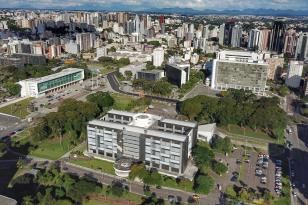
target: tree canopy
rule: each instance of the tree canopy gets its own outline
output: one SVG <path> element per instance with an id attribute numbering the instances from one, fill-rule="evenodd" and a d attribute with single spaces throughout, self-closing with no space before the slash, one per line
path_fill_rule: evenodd
<path id="1" fill-rule="evenodd" d="M 198 96 L 184 101 L 180 107 L 180 112 L 190 118 L 190 119 L 208 123 L 217 123 L 220 125 L 236 124 L 240 126 L 247 126 L 253 129 L 259 129 L 276 138 L 280 136 L 281 130 L 285 128 L 287 120 L 285 112 L 279 107 L 279 99 L 275 97 L 271 98 L 263 97 L 258 98 L 249 91 L 231 89 L 225 92 L 221 98 L 210 97 L 206 96 Z"/>

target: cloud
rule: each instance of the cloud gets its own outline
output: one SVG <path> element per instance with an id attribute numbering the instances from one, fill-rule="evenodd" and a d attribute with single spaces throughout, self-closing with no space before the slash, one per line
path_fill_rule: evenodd
<path id="1" fill-rule="evenodd" d="M 178 7 L 183 8 L 206 9 L 234 9 L 257 8 L 262 8 L 285 9 L 308 9 L 308 0 L 241 0 L 175 0 L 9 0 L 11 1 L 4 0 L 0 0 L 0 7 L 11 8 L 47 8 L 69 8 L 73 7 L 86 8 L 93 7 L 99 9 L 109 8 L 116 7 L 120 5 L 124 5 L 131 6 L 135 8 L 155 8 Z"/>

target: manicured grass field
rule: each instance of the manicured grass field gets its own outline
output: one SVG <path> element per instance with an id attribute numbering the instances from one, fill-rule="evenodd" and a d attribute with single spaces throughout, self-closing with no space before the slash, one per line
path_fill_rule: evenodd
<path id="1" fill-rule="evenodd" d="M 88 205 L 117 205 L 122 203 L 117 203 L 113 201 L 119 200 L 123 201 L 122 202 L 126 200 L 131 202 L 135 204 L 139 204 L 143 201 L 141 199 L 142 197 L 138 195 L 133 193 L 127 192 L 128 193 L 124 193 L 123 196 L 119 197 L 113 196 L 107 196 L 106 201 L 105 198 L 103 195 L 91 195 L 89 196 L 89 200 L 85 200 L 83 204 Z M 106 186 L 103 187 L 103 192 L 102 194 L 106 195 Z M 127 203 L 128 205 L 128 202 Z"/>
<path id="2" fill-rule="evenodd" d="M 45 140 L 41 142 L 37 143 L 38 147 L 38 148 L 30 152 L 30 154 L 37 157 L 44 158 L 48 159 L 55 160 L 59 158 L 66 153 L 70 151 L 70 150 L 74 147 L 70 146 L 70 141 L 68 138 L 64 138 L 60 144 L 60 138 L 55 138 L 57 139 L 51 139 Z"/>
<path id="3" fill-rule="evenodd" d="M 28 130 L 26 130 L 11 138 L 13 139 L 12 140 L 12 145 L 14 150 L 18 152 L 20 152 L 24 154 L 29 154 L 37 157 L 44 158 L 52 160 L 56 160 L 69 151 L 74 148 L 70 145 L 70 141 L 68 137 L 63 137 L 61 144 L 60 142 L 60 138 L 56 138 L 48 139 L 38 142 L 33 141 Z M 29 150 L 29 146 L 36 147 Z"/>
<path id="4" fill-rule="evenodd" d="M 219 128 L 228 133 L 230 133 L 236 135 L 246 136 L 254 138 L 263 139 L 269 141 L 274 142 L 275 140 L 265 133 L 259 130 L 257 130 L 255 131 L 250 128 L 241 128 L 240 126 L 236 125 L 230 125 L 222 127 Z"/>
<path id="5" fill-rule="evenodd" d="M 167 187 L 183 190 L 183 191 L 194 192 L 193 187 L 193 181 L 186 180 L 188 181 L 181 183 L 177 184 L 179 183 L 177 183 L 175 178 L 169 177 L 165 177 L 164 175 L 162 185 L 163 187 Z"/>
<path id="6" fill-rule="evenodd" d="M 11 115 L 22 118 L 24 118 L 29 114 L 28 109 L 27 109 L 31 102 L 33 98 L 28 98 L 23 100 L 4 107 L 0 108 L 0 113 L 3 113 Z"/>
<path id="7" fill-rule="evenodd" d="M 115 102 L 113 108 L 119 110 L 124 110 L 128 111 L 132 109 L 132 105 L 135 99 L 134 97 L 129 96 L 121 94 L 115 93 L 113 93 L 111 94 L 114 99 Z"/>
<path id="8" fill-rule="evenodd" d="M 113 167 L 113 163 L 111 162 L 106 161 L 97 159 L 89 159 L 91 160 L 83 159 L 78 159 L 74 160 L 70 160 L 69 162 L 70 162 L 77 165 L 93 169 L 97 170 L 110 174 L 115 175 L 114 169 Z"/>

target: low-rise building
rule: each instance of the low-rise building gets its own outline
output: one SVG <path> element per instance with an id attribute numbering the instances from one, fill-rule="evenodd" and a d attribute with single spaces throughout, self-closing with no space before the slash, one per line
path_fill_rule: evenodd
<path id="1" fill-rule="evenodd" d="M 164 71 L 162 70 L 140 70 L 142 71 L 137 71 L 137 73 L 136 78 L 138 79 L 142 79 L 148 81 L 156 81 L 162 78 L 163 76 L 164 78 Z"/>
<path id="2" fill-rule="evenodd" d="M 135 63 L 119 68 L 119 72 L 124 76 L 125 76 L 125 72 L 128 71 L 132 72 L 132 78 L 134 78 L 136 76 L 137 72 L 142 70 L 146 68 L 146 64 L 145 63 L 141 63 L 135 62 Z"/>
<path id="3" fill-rule="evenodd" d="M 84 71 L 83 69 L 73 68 L 69 68 L 57 73 L 43 77 L 39 78 L 35 78 L 24 80 L 18 82 L 21 86 L 21 97 L 36 97 L 44 96 L 44 95 L 67 87 L 73 84 L 76 84 L 82 82 L 84 78 Z"/>

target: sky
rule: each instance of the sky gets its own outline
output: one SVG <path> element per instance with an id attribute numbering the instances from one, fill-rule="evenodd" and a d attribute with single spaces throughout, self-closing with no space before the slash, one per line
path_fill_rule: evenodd
<path id="1" fill-rule="evenodd" d="M 108 9 L 112 8 L 117 9 L 121 8 L 136 9 L 161 8 L 179 7 L 182 8 L 191 8 L 200 10 L 205 9 L 213 9 L 217 10 L 232 9 L 263 8 L 266 9 L 280 9 L 284 10 L 288 9 L 299 10 L 308 10 L 308 0 L 0 0 L 0 7 L 5 8 L 37 8 L 48 9 L 52 8 L 65 9 L 89 9 L 93 8 L 102 9 Z"/>

